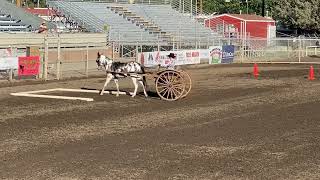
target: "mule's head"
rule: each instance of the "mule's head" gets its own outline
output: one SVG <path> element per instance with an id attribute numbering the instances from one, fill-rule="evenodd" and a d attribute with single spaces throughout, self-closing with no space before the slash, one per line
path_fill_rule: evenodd
<path id="1" fill-rule="evenodd" d="M 99 71 L 102 67 L 102 63 L 101 59 L 102 53 L 98 52 L 97 55 L 96 63 L 97 63 L 98 69 Z"/>

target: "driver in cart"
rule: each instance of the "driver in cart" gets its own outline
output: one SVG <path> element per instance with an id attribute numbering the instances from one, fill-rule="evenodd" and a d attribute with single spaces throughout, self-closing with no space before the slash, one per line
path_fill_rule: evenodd
<path id="1" fill-rule="evenodd" d="M 170 54 L 166 56 L 169 57 L 170 60 L 168 64 L 167 69 L 174 70 L 175 69 L 175 65 L 176 55 L 174 53 L 170 53 Z"/>

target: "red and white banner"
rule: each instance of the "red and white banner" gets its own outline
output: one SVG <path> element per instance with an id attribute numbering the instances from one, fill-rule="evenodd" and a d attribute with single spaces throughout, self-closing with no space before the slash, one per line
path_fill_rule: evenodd
<path id="1" fill-rule="evenodd" d="M 40 61 L 40 57 L 38 56 L 30 56 L 28 57 L 19 57 L 18 75 L 20 76 L 37 75 L 39 74 Z"/>
<path id="2" fill-rule="evenodd" d="M 147 52 L 139 53 L 138 56 L 140 63 L 147 67 L 155 66 L 160 64 L 162 66 L 178 65 L 195 64 L 200 64 L 200 51 L 198 50 L 183 50 L 181 51 L 163 51 Z M 171 53 L 175 54 L 176 58 L 170 58 L 167 56 Z"/>

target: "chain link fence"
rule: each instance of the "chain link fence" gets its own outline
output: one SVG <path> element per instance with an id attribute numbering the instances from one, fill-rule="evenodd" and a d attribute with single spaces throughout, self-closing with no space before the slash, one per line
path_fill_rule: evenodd
<path id="1" fill-rule="evenodd" d="M 240 62 L 272 62 L 295 63 L 320 63 L 319 55 L 320 51 L 320 47 L 318 43 L 320 39 L 316 39 L 299 37 L 300 38 L 279 38 L 267 39 L 251 38 L 247 39 L 238 41 L 231 41 L 238 46 L 236 59 Z"/>

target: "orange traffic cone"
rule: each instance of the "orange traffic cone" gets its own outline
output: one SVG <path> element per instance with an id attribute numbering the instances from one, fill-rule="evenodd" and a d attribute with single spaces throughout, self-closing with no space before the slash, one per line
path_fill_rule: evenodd
<path id="1" fill-rule="evenodd" d="M 256 62 L 254 65 L 253 74 L 256 79 L 258 78 L 259 74 L 258 64 L 257 66 Z"/>
<path id="2" fill-rule="evenodd" d="M 313 66 L 310 66 L 309 74 L 309 78 L 307 79 L 311 80 L 315 80 L 314 74 L 314 70 Z"/>

